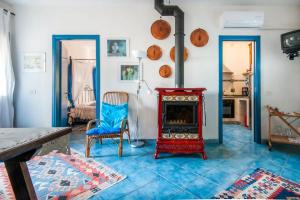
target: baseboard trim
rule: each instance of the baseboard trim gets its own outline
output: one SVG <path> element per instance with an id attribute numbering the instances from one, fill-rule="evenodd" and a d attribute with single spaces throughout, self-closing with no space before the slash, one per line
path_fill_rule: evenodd
<path id="1" fill-rule="evenodd" d="M 207 144 L 219 144 L 219 140 L 217 139 L 204 139 L 204 142 Z"/>
<path id="2" fill-rule="evenodd" d="M 261 139 L 261 144 L 265 145 L 266 144 L 268 143 L 268 139 Z"/>

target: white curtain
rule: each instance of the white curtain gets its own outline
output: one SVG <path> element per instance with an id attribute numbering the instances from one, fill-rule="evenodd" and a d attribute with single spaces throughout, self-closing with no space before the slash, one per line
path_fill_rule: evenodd
<path id="1" fill-rule="evenodd" d="M 92 76 L 93 69 L 95 65 L 94 63 L 78 61 L 74 60 L 72 64 L 72 74 L 73 78 L 72 83 L 73 88 L 72 86 L 73 91 L 72 92 L 73 96 L 73 100 L 76 106 L 77 102 L 77 101 L 83 91 L 85 86 L 89 86 L 92 90 L 93 88 L 93 74 Z"/>
<path id="2" fill-rule="evenodd" d="M 15 79 L 13 70 L 11 57 L 10 38 L 10 17 L 11 17 L 9 12 L 5 12 L 4 10 L 0 8 L 0 128 L 6 128 L 13 127 L 14 110 L 13 103 L 13 94 L 15 83 Z"/>

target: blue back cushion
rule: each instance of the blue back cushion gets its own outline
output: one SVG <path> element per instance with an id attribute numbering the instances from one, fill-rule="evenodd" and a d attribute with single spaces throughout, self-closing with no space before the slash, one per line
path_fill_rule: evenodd
<path id="1" fill-rule="evenodd" d="M 123 120 L 128 118 L 128 103 L 123 104 L 119 105 L 115 105 L 104 103 L 102 103 L 101 118 L 101 120 L 100 127 L 105 128 L 111 128 L 115 129 L 116 128 L 120 128 Z"/>

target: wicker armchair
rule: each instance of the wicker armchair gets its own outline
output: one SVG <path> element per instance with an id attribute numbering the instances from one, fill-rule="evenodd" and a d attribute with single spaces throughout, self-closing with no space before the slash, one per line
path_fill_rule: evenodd
<path id="1" fill-rule="evenodd" d="M 86 157 L 90 157 L 90 149 L 91 143 L 93 139 L 99 139 L 99 140 L 102 145 L 102 139 L 109 138 L 119 138 L 120 140 L 118 146 L 118 156 L 122 156 L 123 135 L 125 132 L 128 136 L 128 143 L 130 143 L 130 134 L 128 121 L 127 119 L 122 121 L 121 126 L 120 132 L 103 134 L 97 135 L 86 135 Z M 124 92 L 108 92 L 104 94 L 103 98 L 103 102 L 114 105 L 120 105 L 126 103 L 128 103 L 128 99 L 129 99 L 128 93 Z M 102 122 L 98 119 L 96 119 L 88 122 L 87 127 L 87 131 L 94 127 L 96 125 L 94 124 L 99 124 Z"/>

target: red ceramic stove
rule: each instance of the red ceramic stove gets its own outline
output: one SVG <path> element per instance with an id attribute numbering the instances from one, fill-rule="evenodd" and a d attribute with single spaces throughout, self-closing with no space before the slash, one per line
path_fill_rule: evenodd
<path id="1" fill-rule="evenodd" d="M 160 153 L 181 153 L 185 154 L 196 153 L 200 153 L 204 161 L 207 158 L 204 147 L 204 142 L 202 134 L 203 112 L 203 92 L 207 89 L 203 88 L 156 88 L 155 90 L 159 92 L 158 99 L 158 136 L 156 144 L 156 149 L 154 158 L 157 159 Z"/>

